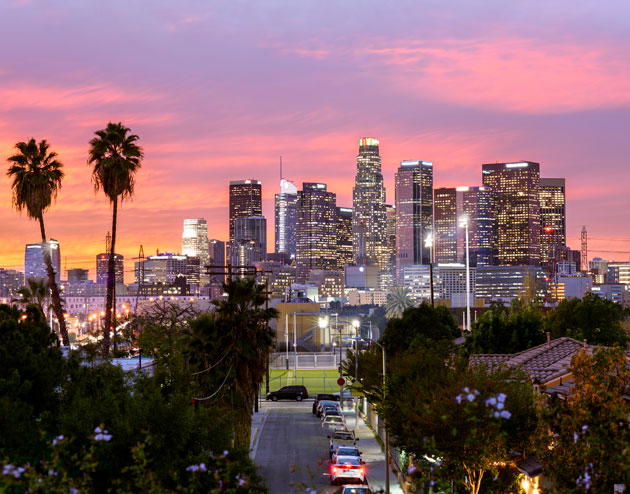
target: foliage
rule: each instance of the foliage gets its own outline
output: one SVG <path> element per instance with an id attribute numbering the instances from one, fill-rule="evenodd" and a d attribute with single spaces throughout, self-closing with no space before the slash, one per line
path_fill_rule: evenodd
<path id="1" fill-rule="evenodd" d="M 18 211 L 26 210 L 28 217 L 39 221 L 42 243 L 48 241 L 45 229 L 43 215 L 57 196 L 64 174 L 62 170 L 63 165 L 57 158 L 57 153 L 49 151 L 50 147 L 47 141 L 43 140 L 38 143 L 33 138 L 26 142 L 18 142 L 15 146 L 18 152 L 7 160 L 11 165 L 6 173 L 12 179 L 13 203 Z M 49 250 L 44 248 L 43 256 L 46 266 L 53 307 L 57 318 L 64 345 L 70 345 L 62 305 Z"/>
<path id="2" fill-rule="evenodd" d="M 49 295 L 49 287 L 48 282 L 42 279 L 38 279 L 27 278 L 27 284 L 16 291 L 20 298 L 13 301 L 22 303 L 26 305 L 34 304 L 44 313 L 45 302 Z"/>
<path id="3" fill-rule="evenodd" d="M 114 349 L 116 349 L 114 293 L 115 283 L 115 259 L 117 215 L 118 201 L 133 197 L 135 182 L 135 173 L 139 170 L 143 156 L 142 148 L 137 145 L 138 136 L 130 133 L 130 129 L 119 123 L 109 122 L 106 128 L 95 132 L 96 136 L 90 142 L 88 163 L 93 166 L 92 175 L 95 191 L 101 189 L 109 199 L 113 209 L 111 247 L 108 269 L 103 348 L 105 354 L 109 353 L 110 337 L 110 329 L 114 329 Z"/>
<path id="4" fill-rule="evenodd" d="M 401 318 L 390 319 L 381 339 L 387 350 L 388 359 L 405 351 L 414 346 L 429 344 L 443 340 L 449 341 L 458 336 L 459 332 L 455 321 L 446 307 L 440 306 L 435 308 L 425 302 L 419 306 L 405 310 Z"/>
<path id="5" fill-rule="evenodd" d="M 541 411 L 541 459 L 556 488 L 563 493 L 597 493 L 612 492 L 615 483 L 630 484 L 630 430 L 629 415 L 630 407 L 624 396 L 630 387 L 630 371 L 627 358 L 621 349 L 602 349 L 590 355 L 585 351 L 578 352 L 573 358 L 571 364 L 574 380 L 574 385 L 565 400 L 555 395 Z"/>
<path id="6" fill-rule="evenodd" d="M 233 417 L 222 401 L 209 401 L 194 405 L 191 399 L 203 392 L 187 365 L 182 352 L 156 359 L 152 376 L 143 371 L 127 372 L 96 355 L 71 352 L 65 360 L 61 355 L 57 339 L 41 318 L 41 312 L 34 307 L 29 308 L 24 319 L 16 308 L 0 306 L 0 413 L 0 458 L 5 458 L 4 475 L 0 475 L 0 492 L 5 484 L 24 489 L 28 486 L 32 492 L 70 492 L 74 489 L 90 492 L 214 492 L 222 482 L 225 492 L 265 492 L 245 449 L 232 448 Z M 100 436 L 94 429 L 104 422 L 107 426 L 107 441 L 97 444 L 93 442 Z M 207 472 L 187 470 L 191 465 L 206 465 Z M 48 475 L 48 470 L 59 473 Z"/>
<path id="7" fill-rule="evenodd" d="M 472 324 L 472 333 L 467 342 L 468 350 L 472 353 L 480 353 L 484 354 L 493 353 L 505 354 L 516 353 L 546 342 L 546 338 L 544 330 L 544 318 L 539 308 L 535 306 L 523 304 L 518 298 L 512 302 L 510 309 L 506 309 L 502 304 L 494 303 Z"/>
<path id="8" fill-rule="evenodd" d="M 386 312 L 386 317 L 389 319 L 394 318 L 400 318 L 406 309 L 413 307 L 414 304 L 409 295 L 409 289 L 404 287 L 397 287 L 392 290 L 387 299 Z"/>
<path id="9" fill-rule="evenodd" d="M 461 484 L 472 494 L 477 494 L 485 472 L 492 472 L 496 477 L 500 462 L 510 462 L 512 451 L 524 451 L 529 444 L 536 425 L 536 416 L 532 389 L 520 372 L 513 369 L 500 368 L 489 372 L 483 366 L 470 367 L 465 360 L 457 358 L 445 359 L 443 353 L 427 349 L 424 351 L 410 351 L 392 361 L 388 371 L 387 398 L 380 408 L 396 444 L 418 458 L 428 457 L 438 460 L 428 479 L 454 479 Z"/>
<path id="10" fill-rule="evenodd" d="M 589 344 L 611 346 L 615 345 L 624 346 L 628 343 L 629 337 L 622 324 L 624 313 L 620 305 L 588 292 L 582 299 L 567 299 L 559 303 L 558 307 L 548 315 L 546 323 L 547 328 L 553 339 L 566 336 L 581 340 L 586 339 Z"/>

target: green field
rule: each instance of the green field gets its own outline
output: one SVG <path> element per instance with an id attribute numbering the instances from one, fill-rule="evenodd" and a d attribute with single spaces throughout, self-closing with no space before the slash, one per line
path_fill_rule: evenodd
<path id="1" fill-rule="evenodd" d="M 339 374 L 337 369 L 319 369 L 297 370 L 297 376 L 294 370 L 271 369 L 270 372 L 270 381 L 269 386 L 271 391 L 276 390 L 283 386 L 296 384 L 306 386 L 310 395 L 326 392 L 338 392 L 339 388 L 337 381 Z M 263 391 L 262 396 L 264 396 L 265 382 L 262 386 Z"/>

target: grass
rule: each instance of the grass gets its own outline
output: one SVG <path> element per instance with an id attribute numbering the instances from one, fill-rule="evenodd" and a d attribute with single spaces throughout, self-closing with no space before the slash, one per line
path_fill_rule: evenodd
<path id="1" fill-rule="evenodd" d="M 337 369 L 298 369 L 297 373 L 293 370 L 272 369 L 270 372 L 270 390 L 276 390 L 283 386 L 296 384 L 306 386 L 310 395 L 326 392 L 338 392 L 339 388 L 337 381 L 339 374 Z M 263 384 L 262 388 L 264 396 L 265 385 Z"/>

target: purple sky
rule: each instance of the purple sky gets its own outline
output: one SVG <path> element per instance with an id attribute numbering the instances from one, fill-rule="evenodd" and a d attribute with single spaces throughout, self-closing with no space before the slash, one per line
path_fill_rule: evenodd
<path id="1" fill-rule="evenodd" d="M 365 0 L 261 1 L 16 1 L 0 2 L 0 152 L 4 161 L 18 140 L 48 138 L 66 166 L 66 178 L 57 202 L 46 216 L 49 235 L 60 240 L 68 267 L 94 267 L 93 255 L 100 251 L 111 222 L 107 200 L 92 190 L 86 156 L 91 135 L 110 121 L 122 121 L 139 135 L 147 157 L 138 175 L 136 198 L 120 210 L 118 251 L 132 258 L 143 243 L 146 253 L 163 250 L 180 251 L 183 218 L 206 217 L 212 237 L 227 237 L 227 195 L 229 179 L 257 178 L 263 181 L 264 211 L 270 226 L 269 245 L 273 246 L 273 195 L 279 189 L 278 160 L 282 154 L 286 178 L 296 181 L 323 181 L 338 195 L 338 205 L 350 206 L 358 140 L 362 135 L 380 138 L 388 202 L 394 202 L 393 175 L 401 159 L 423 159 L 435 162 L 435 186 L 480 185 L 482 162 L 528 160 L 540 162 L 543 177 L 566 177 L 569 245 L 579 249 L 578 237 L 583 223 L 589 230 L 591 254 L 621 260 L 630 258 L 630 214 L 628 152 L 630 112 L 630 4 L 626 1 L 591 2 L 575 1 L 369 1 Z M 9 180 L 0 175 L 0 266 L 22 268 L 24 243 L 38 241 L 38 226 L 11 209 Z"/>

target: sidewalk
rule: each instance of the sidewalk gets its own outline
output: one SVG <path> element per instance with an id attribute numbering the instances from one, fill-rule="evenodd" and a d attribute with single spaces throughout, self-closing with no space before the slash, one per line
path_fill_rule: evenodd
<path id="1" fill-rule="evenodd" d="M 355 429 L 355 434 L 359 439 L 358 446 L 363 458 L 367 465 L 368 481 L 372 490 L 376 492 L 382 489 L 385 493 L 385 480 L 386 476 L 385 467 L 385 454 L 371 429 L 370 430 L 361 417 L 359 415 L 359 423 L 357 428 L 355 422 L 355 415 L 354 410 L 350 410 L 345 407 L 344 412 L 348 429 Z M 393 494 L 402 494 L 403 491 L 394 472 L 390 466 L 390 492 Z"/>
<path id="2" fill-rule="evenodd" d="M 265 409 L 258 412 L 254 412 L 252 415 L 252 425 L 251 429 L 250 450 L 250 457 L 253 461 L 256 455 L 260 433 L 270 409 Z"/>

